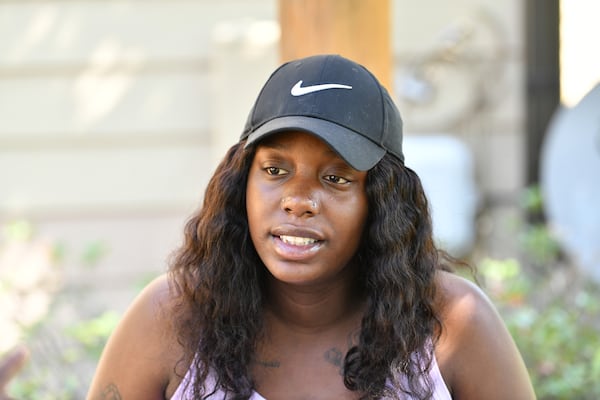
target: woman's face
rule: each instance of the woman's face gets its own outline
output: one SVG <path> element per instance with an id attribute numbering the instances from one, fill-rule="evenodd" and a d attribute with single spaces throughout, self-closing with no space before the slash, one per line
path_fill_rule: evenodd
<path id="1" fill-rule="evenodd" d="M 247 212 L 250 232 L 253 243 L 261 259 L 275 279 L 287 283 L 301 285 L 324 283 L 334 280 L 345 271 L 345 267 L 356 252 L 364 227 L 368 209 L 365 187 L 366 173 L 353 169 L 324 142 L 313 135 L 301 132 L 292 131 L 273 135 L 259 143 L 250 169 L 246 193 Z"/>

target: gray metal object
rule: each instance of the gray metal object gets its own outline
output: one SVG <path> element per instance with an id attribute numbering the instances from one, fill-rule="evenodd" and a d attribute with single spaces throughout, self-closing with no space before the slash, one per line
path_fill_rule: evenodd
<path id="1" fill-rule="evenodd" d="M 574 108 L 559 108 L 551 121 L 542 149 L 540 168 L 540 181 L 547 216 L 553 230 L 566 251 L 576 263 L 594 278 L 600 282 L 600 84 L 597 84 Z"/>

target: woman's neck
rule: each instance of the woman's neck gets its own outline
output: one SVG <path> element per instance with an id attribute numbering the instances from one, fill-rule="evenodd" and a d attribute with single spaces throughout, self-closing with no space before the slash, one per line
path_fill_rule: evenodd
<path id="1" fill-rule="evenodd" d="M 360 321 L 364 310 L 364 297 L 360 288 L 353 276 L 327 284 L 312 286 L 296 286 L 271 279 L 268 283 L 267 308 L 267 318 L 277 322 L 295 330 L 299 333 L 320 333 L 347 324 L 349 320 Z"/>

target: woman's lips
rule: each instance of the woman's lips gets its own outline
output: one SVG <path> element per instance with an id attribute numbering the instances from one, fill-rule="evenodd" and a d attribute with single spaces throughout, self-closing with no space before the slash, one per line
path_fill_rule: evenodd
<path id="1" fill-rule="evenodd" d="M 298 261 L 306 260 L 314 256 L 321 247 L 323 242 L 314 238 L 289 235 L 275 235 L 273 236 L 275 247 L 275 252 L 282 258 L 287 260 Z"/>

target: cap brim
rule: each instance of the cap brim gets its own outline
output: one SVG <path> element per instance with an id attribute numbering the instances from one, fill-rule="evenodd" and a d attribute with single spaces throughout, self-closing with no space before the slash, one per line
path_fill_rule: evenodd
<path id="1" fill-rule="evenodd" d="M 368 139 L 353 131 L 340 125 L 324 120 L 318 118 L 302 116 L 285 116 L 268 121 L 253 132 L 248 135 L 246 146 L 275 133 L 293 130 L 308 132 L 322 139 L 351 166 L 356 170 L 365 171 L 369 170 L 377 164 L 387 151 Z"/>

